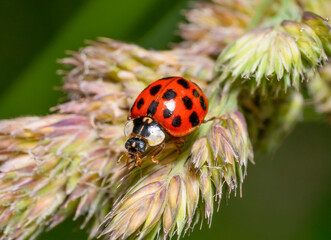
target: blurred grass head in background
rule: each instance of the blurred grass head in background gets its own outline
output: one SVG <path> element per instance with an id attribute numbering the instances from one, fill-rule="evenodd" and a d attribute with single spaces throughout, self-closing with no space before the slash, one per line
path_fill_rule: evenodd
<path id="1" fill-rule="evenodd" d="M 188 22 L 180 26 L 180 34 L 184 40 L 174 45 L 174 50 L 150 51 L 137 46 L 106 39 L 94 43 L 60 62 L 70 65 L 72 69 L 61 71 L 66 75 L 62 89 L 68 93 L 66 99 L 72 100 L 54 108 L 59 114 L 42 117 L 21 118 L 2 122 L 1 134 L 1 145 L 4 163 L 2 167 L 2 226 L 5 232 L 15 238 L 38 235 L 44 224 L 51 228 L 69 216 L 84 220 L 83 226 L 93 224 L 90 236 L 94 236 L 99 224 L 110 210 L 114 198 L 121 199 L 128 185 L 143 186 L 158 166 L 146 166 L 142 172 L 132 171 L 126 181 L 122 179 L 127 169 L 115 164 L 118 155 L 123 149 L 122 126 L 126 113 L 120 106 L 129 106 L 136 95 L 150 82 L 164 75 L 182 75 L 199 82 L 210 93 L 214 90 L 216 102 L 229 98 L 231 105 L 221 104 L 213 114 L 226 112 L 238 108 L 243 111 L 255 151 L 266 152 L 276 149 L 303 114 L 303 96 L 291 87 L 302 88 L 308 87 L 319 112 L 330 114 L 328 104 L 330 99 L 327 68 L 320 75 L 316 72 L 329 55 L 330 34 L 326 19 L 331 3 L 324 1 L 216 1 L 192 4 L 193 9 L 185 12 Z M 52 91 L 53 86 L 60 86 L 60 78 L 54 74 L 59 67 L 54 60 L 63 57 L 64 49 L 78 49 L 84 39 L 94 39 L 98 36 L 105 36 L 133 42 L 148 48 L 163 49 L 177 39 L 173 33 L 181 17 L 181 9 L 187 9 L 188 1 L 175 1 L 156 3 L 152 1 L 98 1 L 79 3 L 59 3 L 58 8 L 67 5 L 76 10 L 65 16 L 50 3 L 46 6 L 37 2 L 35 6 L 44 6 L 46 19 L 62 19 L 54 29 L 61 29 L 55 37 L 42 32 L 50 42 L 33 62 L 16 79 L 13 84 L 8 84 L 8 77 L 19 73 L 15 64 L 8 62 L 8 70 L 3 70 L 4 78 L 0 106 L 2 117 L 6 118 L 23 115 L 46 114 L 47 109 L 58 102 L 59 92 Z M 162 186 L 174 193 L 179 189 L 193 189 L 183 183 L 191 177 L 193 185 L 200 187 L 206 215 L 209 223 L 212 210 L 214 187 L 220 198 L 222 190 L 217 183 L 220 174 L 230 183 L 241 184 L 246 171 L 237 170 L 235 160 L 228 170 L 212 171 L 212 167 L 220 167 L 217 162 L 210 161 L 210 154 L 197 147 L 211 126 L 199 129 L 201 139 L 193 145 L 191 163 L 197 170 L 193 174 L 186 165 L 181 165 L 181 174 L 169 169 L 172 174 Z M 289 218 L 295 222 L 291 231 L 278 222 L 273 229 L 266 222 L 258 220 L 254 211 L 244 224 L 260 223 L 243 232 L 255 237 L 283 239 L 286 231 L 290 239 L 328 236 L 328 228 L 321 224 L 299 231 L 313 219 L 301 216 L 308 213 L 309 201 L 321 203 L 320 217 L 316 217 L 316 222 L 323 222 L 324 212 L 330 212 L 321 199 L 311 196 L 312 192 L 301 190 L 297 196 L 305 195 L 307 200 L 300 199 L 297 207 L 301 212 L 289 212 Z M 316 150 L 327 141 L 330 131 L 321 132 L 317 129 L 309 134 L 324 142 L 317 146 L 310 143 L 309 149 L 320 154 L 314 168 L 318 174 L 315 184 L 309 185 L 321 195 L 327 195 L 329 174 L 316 166 L 323 163 L 326 169 L 331 167 L 322 160 L 328 158 L 330 152 Z M 127 205 L 119 201 L 106 219 L 106 234 L 114 238 L 129 235 L 139 229 L 139 221 L 125 227 L 121 222 L 122 216 L 131 217 L 125 213 Z M 170 200 L 174 205 L 166 210 L 162 218 L 164 235 L 179 233 L 183 230 L 185 221 L 193 221 L 195 211 L 186 217 L 184 209 L 176 208 L 185 204 Z M 237 159 L 239 151 L 244 149 L 238 139 L 247 136 L 228 120 L 213 127 L 215 133 L 223 133 L 218 141 L 231 143 L 228 147 Z M 229 224 L 234 215 L 240 217 L 259 207 L 255 196 L 247 209 L 232 213 L 216 218 L 214 225 L 222 225 L 222 235 L 240 238 L 240 231 L 234 231 L 235 224 Z M 281 166 L 271 173 L 275 179 L 270 183 L 281 182 L 279 193 L 288 189 L 276 173 L 292 169 L 291 165 Z M 297 162 L 303 157 L 288 151 L 282 157 L 289 164 Z M 292 47 L 291 56 L 284 56 L 290 51 L 276 52 L 273 43 L 281 43 Z M 218 61 L 216 76 L 208 87 L 207 82 L 211 80 L 213 61 L 227 45 Z M 310 182 L 310 178 L 300 172 L 299 166 L 293 170 L 299 179 Z M 148 227 L 152 215 L 141 215 L 139 219 Z M 160 227 L 157 223 L 147 234 L 162 236 L 158 231 Z M 325 18 L 308 13 L 301 18 L 302 10 L 313 10 Z M 261 48 L 260 55 L 251 52 L 252 44 Z M 3 2 L 5 9 L 16 9 L 17 5 Z M 261 232 L 259 227 L 261 223 L 273 233 Z M 274 205 L 285 208 L 292 200 L 280 204 L 274 201 Z M 274 190 L 270 185 L 262 189 L 272 195 Z M 260 179 L 267 179 L 268 170 L 262 170 Z M 45 26 L 47 22 L 37 20 L 32 25 Z M 47 239 L 58 236 L 60 231 L 47 234 Z M 229 154 L 220 144 L 220 157 L 224 159 L 224 151 Z M 14 41 L 11 48 L 4 49 L 11 58 Z M 271 210 L 260 208 L 260 217 Z M 258 192 L 253 183 L 248 189 L 252 192 Z M 300 162 L 300 166 L 310 165 L 309 158 L 304 162 Z M 123 181 L 119 189 L 111 183 Z M 246 33 L 249 29 L 261 26 L 259 30 Z M 278 26 L 273 29 L 264 28 L 267 24 Z M 32 45 L 37 52 L 42 47 L 38 44 Z M 265 98 L 275 92 L 279 94 L 274 98 Z M 20 191 L 15 193 L 10 190 L 16 186 Z M 34 10 L 26 8 L 27 17 Z M 242 160 L 246 165 L 247 149 Z M 257 41 L 257 34 L 262 32 L 261 40 Z M 187 206 L 198 206 L 195 200 Z M 231 182 L 233 177 L 238 177 L 239 182 Z M 47 11 L 57 12 L 53 15 L 46 15 Z M 245 204 L 247 192 L 240 204 Z M 195 231 L 192 237 L 200 235 L 199 231 Z M 6 208 L 11 201 L 13 208 Z M 244 146 L 250 146 L 245 139 Z M 223 89 L 218 89 L 220 82 Z M 240 45 L 241 40 L 246 47 Z"/>

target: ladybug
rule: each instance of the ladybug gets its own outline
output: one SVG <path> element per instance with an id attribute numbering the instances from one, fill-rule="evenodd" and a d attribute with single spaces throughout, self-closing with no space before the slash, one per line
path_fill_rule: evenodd
<path id="1" fill-rule="evenodd" d="M 203 123 L 208 110 L 208 101 L 198 85 L 187 79 L 180 77 L 166 77 L 156 81 L 151 84 L 141 92 L 135 101 L 130 111 L 124 132 L 128 139 L 125 145 L 129 159 L 135 159 L 138 166 L 141 166 L 142 161 L 141 157 L 146 150 L 148 146 L 157 148 L 151 158 L 154 163 L 159 163 L 155 156 L 160 153 L 165 146 L 165 139 L 167 135 L 178 143 L 178 139 L 189 134 L 199 127 L 200 124 Z"/>

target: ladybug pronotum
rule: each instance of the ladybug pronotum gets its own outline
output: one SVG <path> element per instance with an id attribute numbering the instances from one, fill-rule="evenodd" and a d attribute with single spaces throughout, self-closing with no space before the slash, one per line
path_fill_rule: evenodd
<path id="1" fill-rule="evenodd" d="M 198 86 L 189 80 L 181 77 L 165 77 L 154 82 L 141 92 L 135 101 L 130 111 L 124 132 L 128 139 L 125 144 L 129 158 L 135 160 L 137 165 L 140 166 L 142 161 L 141 157 L 146 150 L 148 146 L 157 148 L 151 158 L 154 163 L 159 163 L 155 156 L 162 151 L 165 145 L 165 138 L 168 136 L 173 139 L 177 140 L 193 132 L 203 122 L 208 110 L 208 100 Z"/>

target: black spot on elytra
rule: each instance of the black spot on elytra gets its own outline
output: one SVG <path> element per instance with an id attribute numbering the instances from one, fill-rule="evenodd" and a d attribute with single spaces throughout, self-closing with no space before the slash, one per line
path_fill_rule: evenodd
<path id="1" fill-rule="evenodd" d="M 144 99 L 142 98 L 137 102 L 137 107 L 139 111 L 140 109 L 144 104 Z"/>
<path id="2" fill-rule="evenodd" d="M 165 109 L 163 112 L 163 114 L 164 118 L 168 118 L 172 116 L 173 112 L 168 109 Z"/>
<path id="3" fill-rule="evenodd" d="M 161 85 L 157 85 L 150 88 L 150 93 L 153 97 L 154 96 L 158 93 L 161 88 Z"/>
<path id="4" fill-rule="evenodd" d="M 189 120 L 191 122 L 192 126 L 193 127 L 197 126 L 199 123 L 199 119 L 197 114 L 195 111 L 190 115 Z"/>
<path id="5" fill-rule="evenodd" d="M 166 77 L 159 79 L 161 80 L 162 79 L 163 80 L 175 78 L 172 76 L 168 76 L 170 77 Z"/>
<path id="6" fill-rule="evenodd" d="M 151 104 L 149 106 L 147 111 L 147 115 L 152 116 L 156 113 L 159 102 L 157 102 L 153 100 Z"/>
<path id="7" fill-rule="evenodd" d="M 174 99 L 177 95 L 175 91 L 173 89 L 169 89 L 163 94 L 162 98 L 168 100 Z"/>
<path id="8" fill-rule="evenodd" d="M 205 109 L 206 111 L 207 106 L 205 101 L 203 97 L 201 95 L 200 98 L 200 104 L 204 111 Z"/>
<path id="9" fill-rule="evenodd" d="M 187 110 L 188 108 L 188 110 L 192 109 L 193 103 L 191 99 L 188 97 L 186 96 L 182 98 L 182 100 Z"/>
<path id="10" fill-rule="evenodd" d="M 181 117 L 180 116 L 176 116 L 173 120 L 172 122 L 172 126 L 176 127 L 180 127 L 181 125 Z"/>
<path id="11" fill-rule="evenodd" d="M 195 89 L 193 89 L 193 96 L 195 97 L 199 97 L 200 96 L 199 92 Z"/>
<path id="12" fill-rule="evenodd" d="M 189 89 L 190 87 L 190 83 L 189 85 L 188 81 L 185 81 L 187 80 L 180 78 L 182 79 L 177 80 L 177 83 L 184 87 L 185 89 Z"/>

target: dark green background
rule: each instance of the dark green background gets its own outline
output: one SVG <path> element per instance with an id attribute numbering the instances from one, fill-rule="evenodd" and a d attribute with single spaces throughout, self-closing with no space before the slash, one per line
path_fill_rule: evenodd
<path id="1" fill-rule="evenodd" d="M 148 48 L 163 49 L 169 46 L 169 42 L 178 40 L 175 34 L 177 24 L 182 18 L 180 12 L 189 5 L 187 0 L 79 0 L 66 1 L 62 0 L 0 0 L 0 118 L 8 118 L 27 115 L 40 115 L 48 113 L 48 109 L 59 101 L 63 95 L 53 88 L 61 85 L 61 78 L 55 74 L 60 67 L 55 60 L 65 56 L 65 50 L 75 50 L 84 45 L 84 40 L 89 39 L 95 40 L 99 35 L 136 43 Z M 227 203 L 223 201 L 219 213 L 215 214 L 211 230 L 205 225 L 201 231 L 197 230 L 188 239 L 321 239 L 331 239 L 331 127 L 323 122 L 306 122 L 298 125 L 294 132 L 283 142 L 280 149 L 272 156 L 256 159 L 256 165 L 249 165 L 248 176 L 243 186 L 243 197 L 232 197 Z M 85 231 L 79 231 L 74 222 L 68 221 L 53 230 L 43 235 L 38 239 L 86 239 Z"/>

